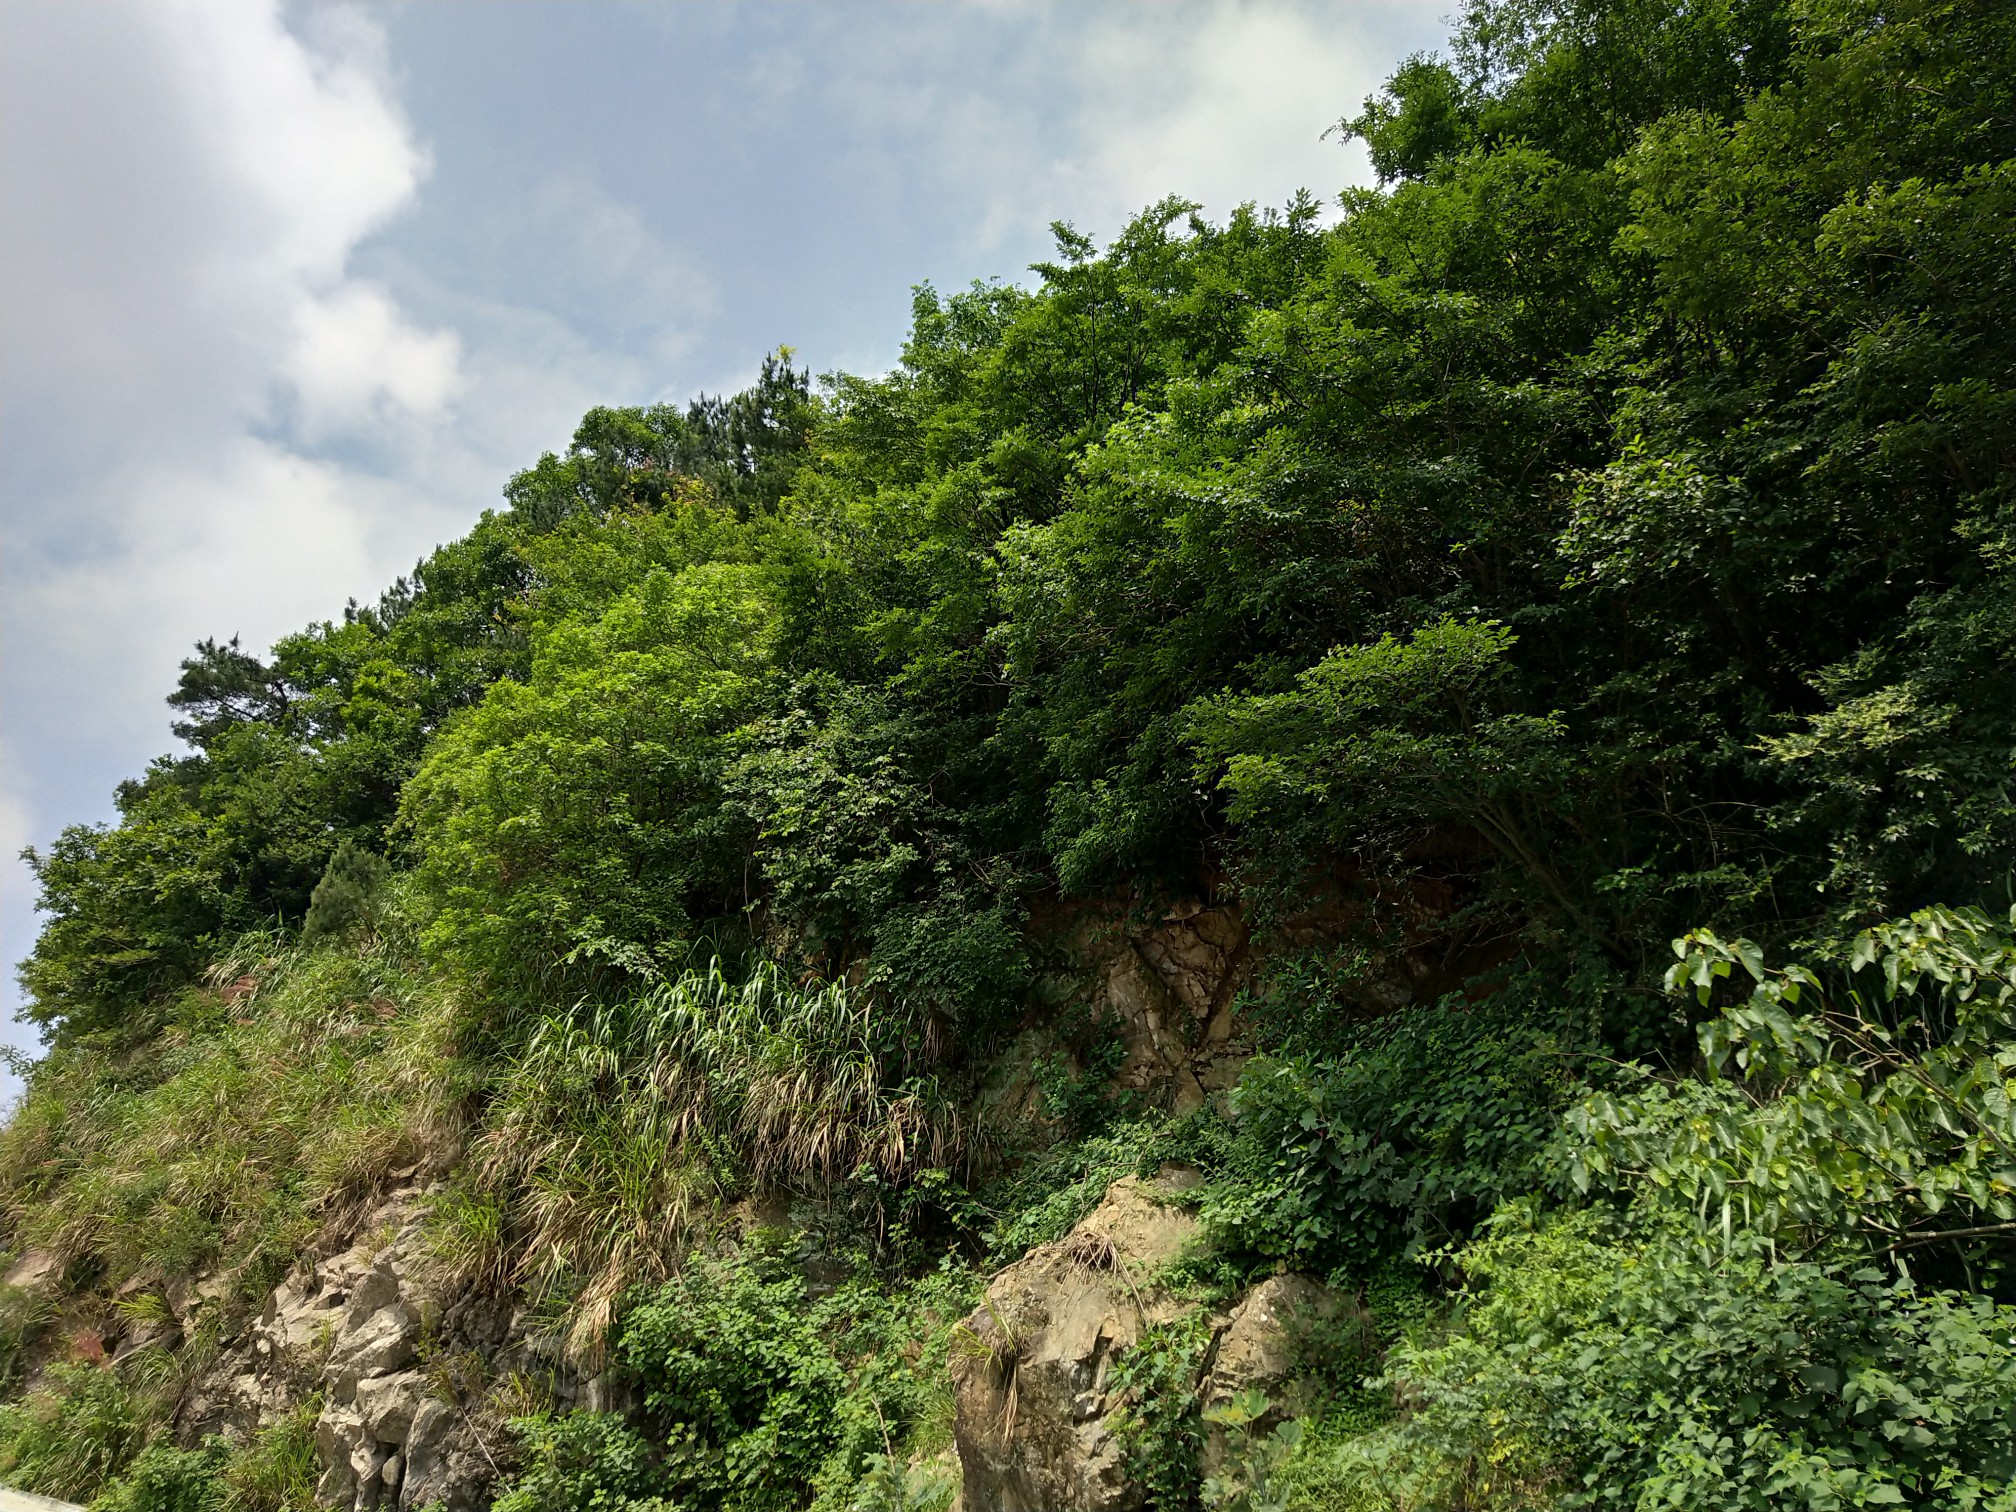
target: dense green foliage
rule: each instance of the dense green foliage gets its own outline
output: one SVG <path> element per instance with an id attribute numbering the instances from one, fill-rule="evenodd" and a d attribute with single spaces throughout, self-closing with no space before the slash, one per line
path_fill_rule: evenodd
<path id="1" fill-rule="evenodd" d="M 623 1377 L 641 1401 L 632 1421 L 578 1412 L 522 1423 L 531 1454 L 527 1474 L 498 1504 L 502 1512 L 652 1512 L 668 1506 L 705 1506 L 748 1512 L 813 1506 L 825 1512 L 906 1512 L 944 1506 L 950 1487 L 942 1478 L 904 1474 L 893 1446 L 927 1451 L 941 1447 L 949 1431 L 943 1374 L 954 1322 L 973 1302 L 970 1276 L 949 1270 L 897 1288 L 850 1285 L 815 1301 L 784 1255 L 759 1253 L 732 1259 L 701 1259 L 627 1311 L 614 1347 Z"/>
<path id="2" fill-rule="evenodd" d="M 1362 1278 L 1392 1254 L 1412 1256 L 1462 1238 L 1502 1199 L 1547 1184 L 1547 1150 L 1591 1048 L 1526 1015 L 1435 1006 L 1404 1011 L 1362 1026 L 1335 1054 L 1250 1062 L 1232 1100 L 1237 1128 L 1220 1177 L 1202 1206 L 1207 1226 L 1219 1246 L 1323 1274 L 1337 1269 Z"/>
<path id="3" fill-rule="evenodd" d="M 1465 1497 L 1506 1505 L 1621 1506 L 2000 1507 L 2016 1504 L 2016 1315 L 2003 1274 L 2016 1232 L 2016 936 L 1986 919 L 1935 910 L 1861 936 L 1842 970 L 1768 969 L 1750 941 L 1683 940 L 1673 980 L 1708 992 L 1741 969 L 1757 989 L 1700 1026 L 1707 1079 L 1588 1096 L 1565 1123 L 1553 1154 L 1577 1184 L 1609 1198 L 1576 1211 L 1526 1198 L 1499 1208 L 1484 1237 L 1459 1255 L 1469 1288 L 1447 1334 L 1416 1337 L 1389 1357 L 1389 1371 L 1416 1408 L 1404 1423 L 1312 1452 L 1310 1505 L 1462 1504 Z"/>
<path id="4" fill-rule="evenodd" d="M 917 288 L 903 359 L 885 376 L 807 378 L 783 351 L 736 397 L 588 414 L 569 448 L 511 479 L 506 503 L 382 597 L 256 654 L 206 640 L 170 700 L 187 750 L 120 789 L 117 826 L 72 828 L 31 858 L 48 918 L 22 978 L 51 1049 L 0 1143 L 9 1248 L 52 1251 L 78 1296 L 222 1265 L 252 1290 L 312 1229 L 425 1152 L 451 1172 L 431 1227 L 442 1276 L 555 1310 L 579 1356 L 610 1348 L 635 1398 L 627 1415 L 523 1411 L 514 1507 L 904 1507 L 939 1498 L 943 1364 L 977 1271 L 1062 1235 L 1118 1174 L 1195 1162 L 1204 1245 L 1179 1277 L 1204 1300 L 1271 1268 L 1313 1270 L 1361 1293 L 1364 1328 L 1307 1421 L 1203 1478 L 1190 1321 L 1117 1363 L 1138 1470 L 1158 1508 L 2016 1507 L 2016 950 L 2009 937 L 2016 796 L 2016 9 L 1992 0 L 1474 0 L 1444 57 L 1410 58 L 1343 129 L 1369 146 L 1379 186 L 1209 223 L 1178 199 L 1151 206 L 1102 251 L 1069 225 L 1028 287 Z M 1110 1089 L 1112 1026 L 1066 1022 L 1054 921 L 1098 905 L 1149 918 L 1193 898 L 1237 905 L 1255 933 L 1241 1022 L 1259 1050 L 1233 1094 L 1182 1120 Z M 156 1400 L 120 1374 L 64 1364 L 0 1421 L 0 1469 L 53 1489 L 210 1506 L 250 1461 L 159 1443 Z M 722 1215 L 756 1199 L 792 1203 L 798 1241 L 755 1242 Z M 1009 1047 L 1030 1045 L 1036 1111 L 998 1095 Z M 7 1358 L 37 1369 L 38 1317 L 8 1302 Z"/>

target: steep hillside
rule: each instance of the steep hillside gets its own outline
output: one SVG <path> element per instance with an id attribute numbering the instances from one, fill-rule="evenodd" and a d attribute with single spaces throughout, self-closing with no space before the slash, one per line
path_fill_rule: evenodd
<path id="1" fill-rule="evenodd" d="M 781 351 L 733 398 L 590 412 L 569 447 L 512 478 L 506 503 L 383 595 L 258 654 L 200 644 L 169 700 L 184 747 L 119 789 L 120 820 L 31 853 L 47 921 L 21 976 L 48 1047 L 1 1137 L 0 1482 L 127 1512 L 327 1506 L 820 1512 L 1577 1507 L 2016 1507 L 2016 15 L 1994 0 L 1477 0 L 1441 58 L 1410 58 L 1343 129 L 1369 145 L 1380 188 L 1209 222 L 1165 200 L 1102 250 L 1066 224 L 1033 287 L 919 288 L 902 363 L 885 377 L 809 376 Z"/>

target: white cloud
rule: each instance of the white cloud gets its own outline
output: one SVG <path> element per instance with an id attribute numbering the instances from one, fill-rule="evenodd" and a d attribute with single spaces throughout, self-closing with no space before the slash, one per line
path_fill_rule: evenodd
<path id="1" fill-rule="evenodd" d="M 461 383 L 459 338 L 451 331 L 419 331 L 409 324 L 383 288 L 351 280 L 320 296 L 302 299 L 295 312 L 296 342 L 281 368 L 301 403 L 303 435 L 314 439 L 359 430 L 383 429 L 405 418 L 431 419 L 439 416 Z"/>
<path id="2" fill-rule="evenodd" d="M 80 559 L 121 575 L 129 590 L 38 621 L 32 632 L 45 658 L 26 670 L 10 659 L 9 678 L 76 677 L 84 643 L 65 637 L 93 620 L 93 636 L 129 636 L 125 659 L 171 666 L 237 584 L 209 565 L 226 554 L 161 552 L 164 530 L 215 534 L 243 482 L 242 449 L 255 434 L 307 467 L 314 445 L 340 430 L 387 441 L 402 421 L 439 416 L 458 387 L 458 345 L 452 332 L 417 330 L 380 287 L 348 277 L 347 262 L 359 242 L 412 202 L 428 166 L 387 84 L 374 28 L 351 11 L 317 12 L 313 47 L 291 32 L 266 0 L 153 0 L 149 3 L 11 7 L 4 13 L 4 373 L 9 574 L 35 582 L 35 594 L 10 596 L 10 641 L 22 634 L 20 605 L 38 595 L 49 615 L 66 609 L 46 597 L 75 577 Z M 370 533 L 371 487 L 303 516 L 276 495 L 256 541 L 275 561 L 324 558 L 335 537 Z M 139 621 L 125 617 L 122 605 L 151 599 L 167 617 Z M 267 476 L 265 486 L 292 487 L 301 477 Z"/>
<path id="3" fill-rule="evenodd" d="M 457 334 L 416 325 L 383 286 L 351 275 L 356 246 L 413 203 L 430 165 L 391 89 L 381 30 L 367 17 L 343 7 L 314 8 L 297 36 L 273 0 L 77 0 L 0 10 L 0 272 L 0 416 L 9 592 L 0 606 L 1 678 L 12 761 L 0 774 L 0 813 L 9 834 L 46 840 L 58 823 L 103 812 L 112 782 L 168 743 L 160 697 L 194 639 L 240 632 L 254 647 L 380 584 L 466 520 L 471 475 L 493 496 L 497 469 L 443 433 L 466 381 Z M 6 884 L 8 954 L 25 949 L 18 873 Z"/>
<path id="4" fill-rule="evenodd" d="M 44 628 L 35 638 L 52 667 L 89 668 L 89 679 L 42 683 L 40 712 L 69 728 L 111 735 L 138 710 L 158 729 L 165 722 L 158 699 L 172 683 L 174 663 L 198 634 L 241 635 L 254 647 L 328 609 L 333 584 L 369 581 L 383 547 L 373 517 L 395 514 L 403 489 L 350 476 L 339 467 L 251 436 L 234 436 L 206 457 L 153 464 L 139 461 L 108 475 L 106 482 L 148 502 L 122 519 L 118 550 L 49 568 L 19 590 L 15 607 L 24 623 Z M 136 654 L 151 637 L 143 627 L 181 623 L 186 635 Z"/>
<path id="5" fill-rule="evenodd" d="M 0 235 L 9 286 L 4 305 L 8 407 L 31 404 L 95 433 L 108 414 L 143 428 L 152 446 L 204 441 L 218 423 L 243 421 L 267 410 L 277 355 L 290 343 L 302 307 L 343 287 L 346 262 L 357 242 L 411 202 L 427 166 L 353 22 L 346 56 L 320 56 L 283 27 L 275 5 L 257 0 L 162 0 L 145 4 L 85 3 L 7 8 L 4 103 L 6 224 Z"/>
<path id="6" fill-rule="evenodd" d="M 1090 31 L 1077 59 L 1082 109 L 1077 133 L 1088 149 L 1084 157 L 1059 168 L 1060 185 L 1077 197 L 1121 213 L 1173 191 L 1201 201 L 1218 217 L 1247 199 L 1279 203 L 1299 187 L 1328 199 L 1347 179 L 1362 176 L 1360 163 L 1321 138 L 1324 129 L 1376 81 L 1377 56 L 1338 9 L 1227 4 L 1190 11 L 1173 25 L 1143 24 L 1141 13 L 1121 11 Z"/>
<path id="7" fill-rule="evenodd" d="M 1102 5 L 977 2 L 917 13 L 917 24 L 899 35 L 854 33 L 837 16 L 800 45 L 834 65 L 820 72 L 834 112 L 866 138 L 906 146 L 879 165 L 888 174 L 929 170 L 941 195 L 979 201 L 968 242 L 981 250 L 1059 217 L 1108 237 L 1132 214 L 1171 193 L 1195 199 L 1216 219 L 1247 201 L 1280 206 L 1299 188 L 1329 202 L 1343 186 L 1368 179 L 1363 153 L 1323 133 L 1377 86 L 1395 59 L 1381 33 L 1420 26 L 1420 0 L 1346 6 L 1295 0 L 1160 0 Z M 799 88 L 808 71 L 769 57 L 752 74 L 751 87 Z M 992 47 L 982 67 L 972 67 L 976 45 Z"/>

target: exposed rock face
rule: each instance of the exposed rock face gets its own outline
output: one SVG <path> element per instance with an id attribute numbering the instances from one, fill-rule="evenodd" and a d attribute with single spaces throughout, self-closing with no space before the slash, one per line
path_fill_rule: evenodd
<path id="1" fill-rule="evenodd" d="M 316 1497 L 325 1507 L 363 1509 L 443 1508 L 447 1512 L 471 1512 L 486 1504 L 495 1473 L 490 1454 L 470 1416 L 440 1391 L 421 1360 L 424 1341 L 443 1354 L 471 1347 L 501 1360 L 511 1350 L 510 1319 L 474 1307 L 441 1311 L 416 1283 L 410 1267 L 418 1232 L 419 1194 L 408 1191 L 381 1208 L 368 1226 L 373 1237 L 333 1257 L 297 1269 L 270 1295 L 259 1319 L 213 1365 L 187 1399 L 177 1428 L 186 1441 L 214 1432 L 248 1433 L 282 1416 L 319 1387 L 324 1405 L 313 1434 L 322 1471 Z M 181 1303 L 191 1315 L 206 1305 L 199 1285 Z"/>
<path id="2" fill-rule="evenodd" d="M 283 1317 L 332 1313 L 337 1304 L 321 1300 L 333 1293 L 341 1305 L 330 1331 L 321 1376 L 325 1405 L 316 1426 L 317 1455 L 324 1468 L 316 1495 L 325 1505 L 358 1509 L 443 1507 L 449 1512 L 469 1512 L 486 1503 L 495 1468 L 474 1424 L 421 1367 L 422 1328 L 435 1306 L 414 1283 L 408 1263 L 417 1224 L 409 1220 L 391 1244 L 372 1257 L 352 1253 L 309 1277 L 290 1310 L 276 1293 L 276 1315 Z M 455 1329 L 432 1330 L 438 1342 L 449 1342 Z"/>
<path id="3" fill-rule="evenodd" d="M 1097 1022 L 1113 1022 L 1128 1052 L 1115 1081 L 1183 1114 L 1203 1106 L 1210 1092 L 1232 1086 L 1249 1051 L 1240 1044 L 1232 1004 L 1250 971 L 1247 928 L 1236 907 L 1185 901 L 1149 920 L 1114 905 L 1092 905 L 1055 929 L 1059 959 L 1044 989 L 1052 1002 L 1085 1004 Z"/>
<path id="4" fill-rule="evenodd" d="M 1114 1184 L 1098 1208 L 1061 1241 L 1040 1248 L 998 1274 L 964 1327 L 966 1347 L 955 1352 L 952 1368 L 963 1512 L 1138 1512 L 1144 1492 L 1129 1480 L 1114 1418 L 1122 1404 L 1108 1386 L 1113 1359 L 1137 1343 L 1147 1328 L 1175 1320 L 1191 1308 L 1153 1280 L 1195 1233 L 1195 1219 L 1169 1201 L 1195 1182 L 1195 1173 L 1166 1171 L 1150 1183 L 1128 1178 Z M 1328 1325 L 1342 1313 L 1342 1300 L 1309 1277 L 1278 1275 L 1255 1286 L 1227 1316 L 1214 1318 L 1198 1391 L 1200 1407 L 1223 1403 L 1250 1387 L 1266 1392 L 1271 1408 L 1251 1429 L 1263 1434 L 1300 1406 L 1294 1338 L 1301 1328 Z M 1214 1431 L 1205 1448 L 1205 1469 L 1215 1469 L 1225 1454 L 1223 1431 Z"/>
<path id="5" fill-rule="evenodd" d="M 1113 1433 L 1107 1378 L 1114 1353 L 1135 1343 L 1148 1325 L 1172 1320 L 1185 1309 L 1150 1279 L 1153 1272 L 1175 1257 L 1195 1229 L 1194 1218 L 1164 1202 L 1185 1184 L 1180 1176 L 1144 1183 L 1131 1178 L 1115 1183 L 1098 1209 L 1058 1243 L 1042 1247 L 993 1278 L 982 1306 L 967 1320 L 968 1347 L 955 1355 L 956 1441 L 963 1471 L 963 1512 L 1130 1512 L 1141 1505 L 1141 1491 L 1126 1479 L 1123 1449 Z"/>
<path id="6" fill-rule="evenodd" d="M 1502 943 L 1485 943 L 1452 952 L 1445 923 L 1458 902 L 1448 881 L 1424 877 L 1393 884 L 1340 875 L 1325 882 L 1307 910 L 1274 921 L 1260 940 L 1236 901 L 1214 900 L 1210 892 L 1145 907 L 1145 898 L 1071 901 L 1037 909 L 1029 933 L 1044 962 L 1037 993 L 1055 1009 L 1089 1010 L 1094 1023 L 1111 1024 L 1126 1053 L 1114 1081 L 1181 1115 L 1197 1110 L 1213 1095 L 1233 1086 L 1253 1047 L 1234 1005 L 1270 959 L 1380 934 L 1384 941 L 1357 960 L 1350 974 L 1349 998 L 1353 1011 L 1376 1016 L 1453 991 L 1505 958 Z M 1036 1109 L 1035 1081 L 1022 1066 L 1003 1065 L 997 1078 L 995 1105 Z M 1031 1043 L 1023 1058 L 1044 1054 L 1045 1046 Z"/>
<path id="7" fill-rule="evenodd" d="M 1203 1407 L 1222 1406 L 1247 1389 L 1258 1389 L 1268 1397 L 1268 1410 L 1248 1425 L 1255 1437 L 1271 1433 L 1279 1423 L 1311 1407 L 1309 1383 L 1304 1377 L 1306 1360 L 1296 1345 L 1313 1330 L 1343 1327 L 1347 1300 L 1308 1276 L 1290 1274 L 1270 1277 L 1255 1285 L 1217 1328 L 1210 1368 L 1199 1394 Z M 1225 1458 L 1228 1439 L 1223 1428 L 1213 1424 L 1207 1433 L 1202 1466 L 1207 1473 L 1218 1471 Z"/>

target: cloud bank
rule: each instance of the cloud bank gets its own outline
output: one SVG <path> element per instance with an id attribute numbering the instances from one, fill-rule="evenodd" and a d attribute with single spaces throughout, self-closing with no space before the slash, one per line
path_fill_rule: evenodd
<path id="1" fill-rule="evenodd" d="M 160 702 L 188 645 L 200 635 L 241 633 L 256 645 L 376 583 L 453 522 L 432 496 L 430 446 L 465 385 L 460 339 L 453 331 L 415 324 L 385 289 L 350 272 L 355 247 L 414 203 L 430 164 L 392 90 L 381 29 L 353 10 L 317 10 L 299 35 L 263 0 L 153 0 L 8 7 L 0 59 L 0 262 L 7 290 L 0 304 L 0 479 L 8 588 L 0 613 L 5 846 L 48 839 L 50 798 L 75 800 L 74 775 L 94 776 L 98 813 L 113 776 L 167 743 Z M 10 895 L 27 883 L 10 867 Z"/>

